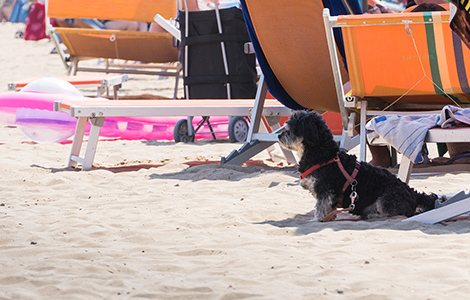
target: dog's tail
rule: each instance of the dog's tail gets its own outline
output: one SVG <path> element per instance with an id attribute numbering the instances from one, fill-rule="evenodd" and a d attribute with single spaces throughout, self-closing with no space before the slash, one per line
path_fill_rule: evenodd
<path id="1" fill-rule="evenodd" d="M 429 194 L 418 192 L 417 194 L 416 192 L 417 201 L 417 205 L 420 212 L 428 211 L 429 210 L 434 209 L 435 205 L 435 200 L 439 198 L 438 197 L 437 195 L 433 193 Z"/>

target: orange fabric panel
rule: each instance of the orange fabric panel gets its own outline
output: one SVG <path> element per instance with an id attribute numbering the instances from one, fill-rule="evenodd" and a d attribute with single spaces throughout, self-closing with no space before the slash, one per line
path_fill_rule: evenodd
<path id="1" fill-rule="evenodd" d="M 346 28 L 342 30 L 344 45 L 348 47 L 345 52 L 346 56 L 346 60 L 348 64 L 350 82 L 352 91 L 356 97 L 363 98 L 364 96 L 364 85 L 362 75 L 363 74 L 360 61 L 358 58 L 359 56 L 358 49 L 355 32 L 352 28 Z"/>
<path id="2" fill-rule="evenodd" d="M 463 63 L 466 68 L 466 77 L 470 79 L 470 53 L 468 48 L 463 46 L 464 61 L 458 62 L 455 55 L 451 30 L 448 23 L 449 17 L 449 12 L 435 12 L 431 13 L 388 14 L 351 16 L 341 16 L 337 23 L 346 24 L 353 27 L 343 27 L 344 40 L 351 81 L 353 95 L 360 98 L 367 97 L 381 98 L 388 102 L 392 102 L 404 95 L 400 102 L 415 103 L 444 104 L 454 104 L 446 95 L 437 95 L 445 93 L 454 95 L 454 99 L 466 103 L 470 102 L 470 96 L 462 91 L 461 84 L 462 74 L 458 74 L 457 65 Z M 435 22 L 444 22 L 423 24 L 431 19 Z M 406 21 L 412 21 L 407 30 Z"/>
<path id="3" fill-rule="evenodd" d="M 73 33 L 63 34 L 59 33 L 59 37 L 62 39 L 68 50 L 70 55 L 75 56 L 98 58 L 102 57 L 127 60 L 135 60 L 137 57 L 141 62 L 154 63 L 158 63 L 173 62 L 178 60 L 178 49 L 173 47 L 173 39 L 167 35 L 153 35 L 148 38 L 143 38 L 139 36 L 132 36 L 116 35 L 114 40 L 111 42 L 111 34 L 104 34 L 102 30 L 99 34 L 71 34 Z"/>
<path id="4" fill-rule="evenodd" d="M 281 0 L 253 0 L 246 3 L 261 47 L 273 72 L 283 87 L 297 103 L 307 108 L 339 112 L 339 107 L 335 89 L 333 76 L 322 16 L 323 7 L 320 1 L 304 1 L 301 5 L 293 4 L 289 1 Z M 348 82 L 347 75 L 343 68 L 343 79 Z"/>
<path id="5" fill-rule="evenodd" d="M 424 27 L 414 28 L 414 38 L 418 47 L 419 53 L 416 52 L 412 38 L 406 35 L 404 25 L 393 25 L 391 26 L 385 26 L 363 27 L 355 29 L 357 43 L 356 44 L 359 63 L 362 67 L 363 89 L 364 96 L 369 97 L 378 97 L 392 95 L 401 95 L 407 91 L 416 84 L 419 84 L 410 92 L 413 94 L 420 94 L 432 88 L 432 84 L 427 80 L 423 80 L 419 82 L 423 77 L 423 73 L 420 61 L 429 61 L 426 41 Z M 423 66 L 426 74 L 430 74 L 430 70 L 429 63 L 424 63 Z M 352 94 L 356 96 L 356 92 L 353 88 Z M 384 37 L 382 38 L 370 38 L 372 37 Z"/>
<path id="6" fill-rule="evenodd" d="M 125 20 L 130 20 L 148 22 L 153 22 L 153 18 L 157 13 L 168 19 L 176 16 L 176 0 L 102 0 L 98 1 L 94 0 L 48 0 L 47 15 L 52 18 L 75 18 Z"/>

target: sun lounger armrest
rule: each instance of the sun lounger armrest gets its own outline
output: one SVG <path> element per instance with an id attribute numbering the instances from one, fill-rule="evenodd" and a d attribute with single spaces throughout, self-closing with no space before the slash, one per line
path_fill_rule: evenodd
<path id="1" fill-rule="evenodd" d="M 181 40 L 181 33 L 179 29 L 168 21 L 168 20 L 164 18 L 159 14 L 158 14 L 154 17 L 154 21 L 158 24 L 168 32 L 172 35 L 178 40 Z"/>

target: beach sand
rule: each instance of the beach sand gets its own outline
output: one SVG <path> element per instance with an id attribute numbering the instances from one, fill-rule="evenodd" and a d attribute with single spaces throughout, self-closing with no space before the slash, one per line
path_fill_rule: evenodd
<path id="1" fill-rule="evenodd" d="M 207 164 L 189 167 L 190 162 L 216 162 L 242 145 L 224 141 L 198 141 L 193 144 L 176 144 L 170 141 L 104 141 L 99 143 L 93 171 L 84 172 L 65 167 L 71 144 L 34 144 L 15 127 L 2 125 L 0 132 L 0 299 L 375 299 L 468 299 L 470 292 L 470 221 L 464 220 L 443 224 L 427 225 L 415 222 L 401 223 L 402 217 L 369 221 L 311 222 L 315 199 L 299 186 L 295 167 L 272 161 L 266 151 L 254 157 L 249 166 L 236 167 Z M 0 93 L 6 92 L 8 82 L 36 76 L 64 76 L 65 71 L 57 55 L 49 54 L 53 44 L 47 41 L 27 42 L 13 37 L 20 25 L 2 24 L 0 28 Z M 421 191 L 448 194 L 469 190 L 470 174 L 468 165 L 414 169 L 421 174 L 411 176 L 410 185 Z M 165 83 L 152 76 L 145 78 L 131 76 L 131 80 L 123 85 L 122 93 L 127 95 L 147 93 L 166 97 L 172 93 L 171 80 Z"/>

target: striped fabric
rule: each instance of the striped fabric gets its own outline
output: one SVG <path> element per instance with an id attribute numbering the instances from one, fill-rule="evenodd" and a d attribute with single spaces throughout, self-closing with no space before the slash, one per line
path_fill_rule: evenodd
<path id="1" fill-rule="evenodd" d="M 433 104 L 470 104 L 470 89 L 469 85 L 470 69 L 470 51 L 453 32 L 449 26 L 449 12 L 425 12 L 421 13 L 387 14 L 369 15 L 341 16 L 337 20 L 342 27 L 350 78 L 352 86 L 352 94 L 360 98 L 369 97 L 380 98 L 390 103 L 403 96 L 399 101 L 406 103 Z"/>

